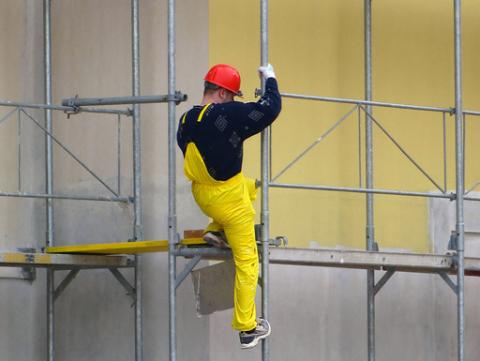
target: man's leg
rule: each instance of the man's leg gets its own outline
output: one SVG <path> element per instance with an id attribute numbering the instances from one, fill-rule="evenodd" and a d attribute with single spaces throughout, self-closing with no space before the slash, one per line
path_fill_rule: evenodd
<path id="1" fill-rule="evenodd" d="M 222 224 L 232 250 L 236 269 L 234 296 L 234 310 L 232 324 L 234 328 L 240 331 L 241 348 L 251 348 L 258 344 L 259 340 L 269 336 L 271 331 L 270 325 L 266 320 L 256 319 L 255 299 L 259 270 L 257 246 L 255 241 L 254 220 L 255 212 L 251 203 L 255 198 L 256 192 L 253 180 L 246 180 L 237 186 L 236 191 L 231 188 L 226 189 L 218 199 L 209 197 L 209 188 L 193 187 L 194 195 L 197 202 L 205 214 L 216 220 L 216 224 Z M 212 227 L 216 226 L 214 221 Z"/>
<path id="2" fill-rule="evenodd" d="M 227 235 L 231 240 L 230 242 L 234 258 L 236 273 L 234 293 L 234 309 L 232 325 L 235 329 L 239 330 L 240 343 L 241 349 L 247 349 L 255 347 L 261 340 L 269 336 L 271 332 L 271 327 L 267 320 L 256 318 L 255 301 L 255 296 L 257 287 L 259 266 L 257 248 L 255 240 L 253 219 L 247 224 L 242 224 L 225 227 Z"/>
<path id="3" fill-rule="evenodd" d="M 223 227 L 218 223 L 214 220 L 212 220 L 205 229 L 204 233 L 211 232 L 218 232 L 223 230 Z"/>
<path id="4" fill-rule="evenodd" d="M 250 331 L 256 327 L 256 319 L 255 298 L 258 280 L 258 273 L 259 269 L 257 248 L 255 240 L 253 214 L 250 221 L 225 226 L 225 232 L 232 250 L 236 270 L 234 294 L 234 308 L 232 325 L 234 329 L 241 331 Z"/>

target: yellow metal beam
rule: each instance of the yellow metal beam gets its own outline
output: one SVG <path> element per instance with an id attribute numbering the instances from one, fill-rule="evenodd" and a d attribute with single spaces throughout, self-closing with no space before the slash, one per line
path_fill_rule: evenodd
<path id="1" fill-rule="evenodd" d="M 168 251 L 168 240 L 148 240 L 148 241 L 109 243 L 97 244 L 87 244 L 63 246 L 47 247 L 45 252 L 51 254 L 102 254 L 106 255 L 113 254 L 135 254 L 153 252 L 163 252 Z M 206 244 L 202 238 L 186 238 L 179 243 L 184 246 L 199 245 Z"/>

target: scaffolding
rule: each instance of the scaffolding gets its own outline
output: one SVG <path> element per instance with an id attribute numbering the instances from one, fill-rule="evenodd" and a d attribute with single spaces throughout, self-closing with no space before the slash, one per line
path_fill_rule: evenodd
<path id="1" fill-rule="evenodd" d="M 439 274 L 457 295 L 458 339 L 458 361 L 464 361 L 464 333 L 465 327 L 464 294 L 464 275 L 480 275 L 480 263 L 478 259 L 464 259 L 464 200 L 480 201 L 480 199 L 465 196 L 479 184 L 465 192 L 464 181 L 464 119 L 466 115 L 479 116 L 480 112 L 464 110 L 462 101 L 461 6 L 461 0 L 454 0 L 455 78 L 455 107 L 447 108 L 376 102 L 373 98 L 372 67 L 372 0 L 364 0 L 365 52 L 365 99 L 359 100 L 282 93 L 283 97 L 338 103 L 348 103 L 355 106 L 337 121 L 322 137 L 291 162 L 275 178 L 270 175 L 271 135 L 269 129 L 263 132 L 261 138 L 261 199 L 261 263 L 262 309 L 263 317 L 269 319 L 269 264 L 285 264 L 367 269 L 368 361 L 375 361 L 375 295 L 395 272 L 425 272 Z M 176 361 L 176 289 L 202 258 L 231 256 L 230 251 L 182 244 L 177 229 L 176 192 L 176 105 L 187 98 L 176 89 L 175 46 L 175 0 L 168 0 L 168 95 L 143 98 L 140 94 L 139 59 L 139 0 L 131 0 L 132 46 L 132 97 L 83 99 L 72 98 L 64 100 L 61 106 L 52 104 L 51 19 L 51 0 L 44 0 L 45 94 L 45 104 L 0 102 L 0 106 L 14 107 L 7 117 L 17 111 L 25 115 L 45 132 L 46 156 L 46 193 L 2 192 L 0 196 L 11 197 L 41 198 L 46 200 L 47 228 L 46 247 L 55 247 L 53 200 L 58 199 L 102 201 L 130 204 L 134 209 L 133 232 L 135 242 L 144 242 L 141 196 L 140 127 L 140 103 L 168 102 L 168 245 L 162 244 L 163 249 L 168 248 L 169 280 L 169 360 Z M 54 135 L 52 124 L 52 111 L 62 111 L 74 114 L 81 112 L 95 112 L 133 117 L 133 195 L 124 197 L 104 184 L 114 195 L 109 197 L 84 195 L 55 194 L 53 187 L 53 143 L 57 143 L 72 156 L 74 156 Z M 441 113 L 444 120 L 447 114 L 455 114 L 456 191 L 448 194 L 445 181 L 443 187 L 435 183 L 392 137 L 394 143 L 441 192 L 437 194 L 373 188 L 373 125 L 382 126 L 373 114 L 373 107 L 384 107 Z M 270 220 L 269 187 L 364 193 L 366 197 L 366 252 L 310 249 L 270 249 Z M 456 252 L 452 255 L 399 254 L 378 251 L 374 234 L 374 194 L 445 198 L 456 202 Z M 143 361 L 141 257 L 137 256 L 72 255 L 19 252 L 0 253 L 0 266 L 18 266 L 47 267 L 47 323 L 48 361 L 55 361 L 54 301 L 76 276 L 81 268 L 108 268 L 127 291 L 135 297 L 135 361 Z M 355 188 L 277 183 L 276 179 L 293 165 L 355 111 L 365 115 L 365 157 L 366 187 Z M 261 65 L 268 64 L 269 55 L 268 24 L 268 0 L 260 0 L 260 21 Z M 117 110 L 86 108 L 86 105 L 133 104 L 133 109 Z M 45 110 L 45 127 L 26 112 L 27 107 Z M 130 284 L 117 269 L 125 267 L 133 268 L 135 272 L 134 286 Z M 262 361 L 270 361 L 270 344 L 268 338 L 262 342 Z M 177 274 L 176 257 L 192 258 L 183 271 Z M 54 275 L 55 270 L 71 270 L 56 288 Z M 386 270 L 385 275 L 376 283 L 374 270 Z M 448 275 L 457 274 L 456 284 Z"/>

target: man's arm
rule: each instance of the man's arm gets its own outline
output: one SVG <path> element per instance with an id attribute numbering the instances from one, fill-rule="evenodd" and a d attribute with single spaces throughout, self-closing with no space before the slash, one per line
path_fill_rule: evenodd
<path id="1" fill-rule="evenodd" d="M 278 89 L 277 80 L 273 77 L 269 77 L 266 82 L 264 95 L 256 102 L 243 103 L 239 102 L 230 103 L 232 104 L 225 108 L 227 118 L 235 119 L 234 127 L 242 139 L 246 139 L 260 132 L 273 123 L 273 122 L 278 116 L 281 110 L 281 97 Z"/>

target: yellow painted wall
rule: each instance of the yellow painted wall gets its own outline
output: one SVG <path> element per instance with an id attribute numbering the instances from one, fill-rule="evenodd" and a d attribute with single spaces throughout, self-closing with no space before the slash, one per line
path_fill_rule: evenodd
<path id="1" fill-rule="evenodd" d="M 275 68 L 282 92 L 362 99 L 364 95 L 363 20 L 363 1 L 355 0 L 271 0 L 270 7 L 269 59 Z M 374 99 L 380 101 L 450 107 L 454 104 L 453 49 L 453 2 L 448 0 L 383 0 L 373 2 L 373 59 Z M 292 246 L 309 246 L 311 239 L 326 247 L 341 246 L 365 248 L 365 195 L 278 189 L 271 189 L 271 234 L 287 234 Z M 248 101 L 253 100 L 253 91 L 259 85 L 256 69 L 260 61 L 259 0 L 228 1 L 210 0 L 209 7 L 209 54 L 210 64 L 225 62 L 236 66 L 242 74 L 242 88 Z M 355 111 L 347 120 L 295 166 L 277 180 L 281 182 L 317 184 L 355 187 L 359 185 L 359 142 L 358 115 Z M 273 150 L 272 171 L 274 175 L 348 111 L 352 106 L 298 100 L 284 99 L 282 114 L 273 127 Z M 439 185 L 443 186 L 443 138 L 441 114 L 375 108 L 375 117 L 434 179 Z M 399 248 L 422 252 L 431 250 L 428 232 L 428 201 L 422 198 L 375 196 L 375 237 L 381 248 Z M 398 150 L 376 126 L 374 132 L 374 182 L 376 187 L 416 191 L 431 191 L 435 188 Z M 464 58 L 464 105 L 470 109 L 480 109 L 480 51 L 478 36 L 480 32 L 480 3 L 475 0 L 465 0 L 463 4 Z M 466 189 L 480 179 L 480 166 L 477 160 L 480 119 L 469 117 L 467 121 L 467 136 Z M 260 177 L 260 145 L 258 137 L 246 142 L 244 171 L 247 175 Z M 454 118 L 447 115 L 447 186 L 454 190 Z M 364 125 L 361 129 L 361 146 L 364 146 Z M 362 149 L 361 163 L 364 168 L 364 153 Z"/>

